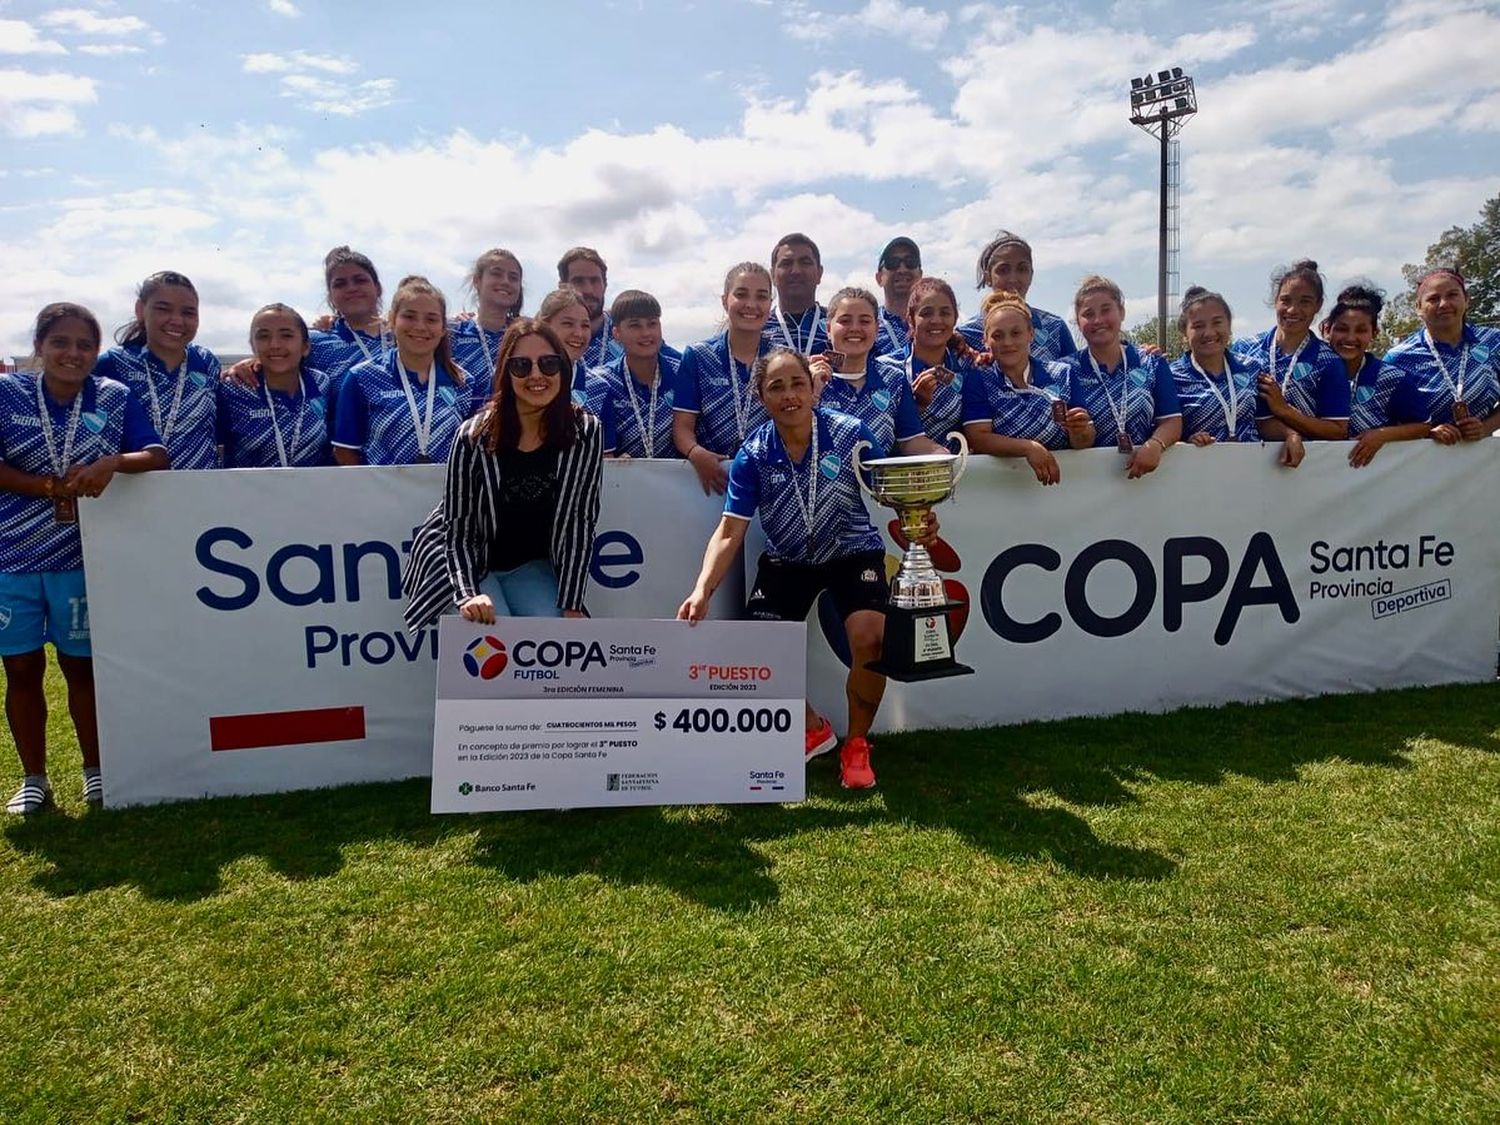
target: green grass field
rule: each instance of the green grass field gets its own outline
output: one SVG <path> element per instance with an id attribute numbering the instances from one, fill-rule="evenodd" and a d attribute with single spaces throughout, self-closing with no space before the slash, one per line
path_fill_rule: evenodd
<path id="1" fill-rule="evenodd" d="M 423 782 L 83 814 L 67 720 L 59 706 L 52 728 L 62 813 L 4 825 L 0 851 L 0 1121 L 983 1120 L 1200 1120 L 1493 1121 L 1500 1117 L 1500 685 L 1484 685 L 880 740 L 874 794 L 845 795 L 827 759 L 811 767 L 810 799 L 802 805 L 432 818 Z M 19 769 L 6 742 L 6 796 Z"/>

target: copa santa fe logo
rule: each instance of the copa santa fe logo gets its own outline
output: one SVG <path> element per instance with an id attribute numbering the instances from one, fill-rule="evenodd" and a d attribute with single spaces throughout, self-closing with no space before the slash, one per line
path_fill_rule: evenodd
<path id="1" fill-rule="evenodd" d="M 471 677 L 491 680 L 499 676 L 507 666 L 508 658 L 506 647 L 501 639 L 491 634 L 486 634 L 471 641 L 466 647 L 462 658 L 465 669 Z"/>

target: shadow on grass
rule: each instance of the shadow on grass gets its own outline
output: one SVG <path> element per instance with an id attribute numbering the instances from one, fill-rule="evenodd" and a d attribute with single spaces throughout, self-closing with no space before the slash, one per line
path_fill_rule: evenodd
<path id="1" fill-rule="evenodd" d="M 1082 816 L 1063 808 L 1034 806 L 1028 797 L 1047 793 L 1070 804 L 1107 805 L 1134 802 L 1133 785 L 1155 780 L 1213 785 L 1232 775 L 1272 783 L 1295 778 L 1306 763 L 1338 759 L 1372 767 L 1407 768 L 1410 741 L 1423 736 L 1489 752 L 1500 750 L 1500 686 L 1468 686 L 1092 720 L 1074 720 L 960 732 L 931 732 L 880 739 L 875 761 L 880 774 L 879 798 L 841 793 L 829 759 L 810 768 L 808 805 L 727 807 L 720 815 L 694 817 L 653 808 L 445 817 L 430 816 L 426 780 L 112 811 L 82 817 L 50 815 L 5 826 L 11 846 L 48 862 L 34 885 L 61 898 L 116 886 L 134 886 L 153 899 L 189 901 L 218 893 L 226 866 L 253 857 L 290 880 L 321 879 L 342 870 L 345 849 L 387 841 L 427 849 L 455 836 L 473 837 L 474 863 L 519 881 L 587 874 L 620 885 L 655 884 L 709 908 L 738 912 L 774 901 L 780 892 L 759 843 L 809 833 L 898 822 L 955 832 L 986 853 L 1009 859 L 1044 859 L 1089 878 L 1153 880 L 1172 876 L 1177 863 L 1155 851 L 1101 840 Z"/>

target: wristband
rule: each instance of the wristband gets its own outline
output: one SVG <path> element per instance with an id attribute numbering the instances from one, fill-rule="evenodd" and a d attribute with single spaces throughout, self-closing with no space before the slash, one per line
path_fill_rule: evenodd
<path id="1" fill-rule="evenodd" d="M 690 449 L 684 457 L 690 461 L 692 453 L 698 450 L 702 446 L 696 442 Z"/>
<path id="2" fill-rule="evenodd" d="M 1166 446 L 1160 439 L 1153 435 L 1152 437 L 1148 438 L 1144 444 L 1149 444 L 1152 442 L 1156 442 L 1163 455 L 1165 452 Z"/>

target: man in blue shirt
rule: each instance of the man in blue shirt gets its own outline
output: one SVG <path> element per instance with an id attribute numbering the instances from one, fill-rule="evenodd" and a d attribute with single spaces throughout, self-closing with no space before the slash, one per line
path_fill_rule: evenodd
<path id="1" fill-rule="evenodd" d="M 820 250 L 806 234 L 792 232 L 778 241 L 772 252 L 772 280 L 776 300 L 766 323 L 765 332 L 771 346 L 785 347 L 809 356 L 829 350 L 825 310 L 816 303 L 816 292 L 823 275 Z"/>
<path id="2" fill-rule="evenodd" d="M 559 285 L 569 287 L 577 291 L 589 314 L 591 334 L 583 356 L 585 370 L 603 366 L 622 355 L 622 348 L 612 333 L 613 323 L 605 308 L 604 300 L 607 289 L 607 266 L 601 255 L 593 248 L 578 246 L 567 251 L 558 262 Z"/>
<path id="3" fill-rule="evenodd" d="M 907 308 L 913 287 L 923 276 L 919 247 L 912 239 L 901 235 L 886 244 L 877 262 L 876 282 L 882 293 L 883 303 L 879 313 L 879 335 L 871 357 L 900 353 L 909 343 L 910 335 L 906 320 Z"/>

